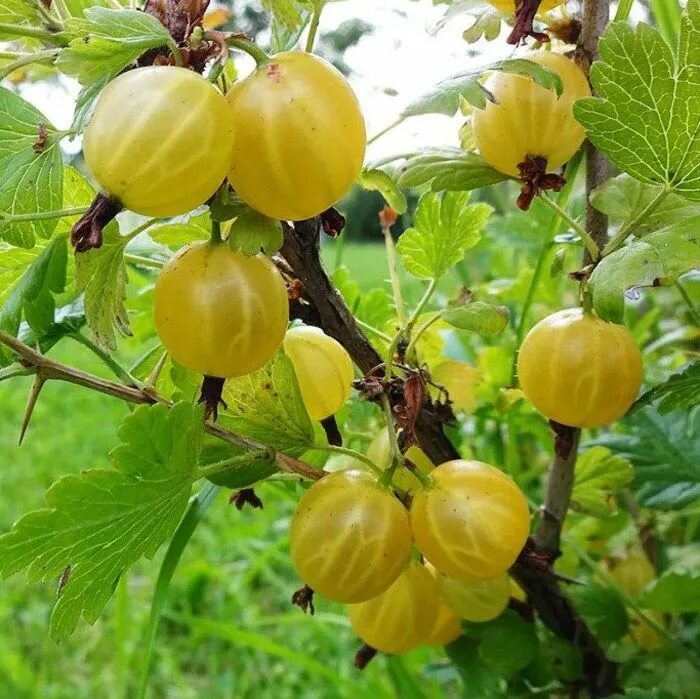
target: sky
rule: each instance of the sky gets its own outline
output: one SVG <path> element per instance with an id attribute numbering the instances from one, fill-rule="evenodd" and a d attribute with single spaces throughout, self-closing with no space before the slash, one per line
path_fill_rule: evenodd
<path id="1" fill-rule="evenodd" d="M 395 120 L 403 107 L 444 78 L 490 60 L 507 57 L 513 50 L 502 41 L 478 45 L 481 53 L 477 59 L 469 58 L 470 46 L 462 39 L 462 33 L 471 23 L 470 16 L 463 14 L 449 22 L 435 35 L 430 34 L 445 12 L 446 5 L 433 6 L 432 0 L 384 0 L 378 3 L 367 0 L 343 0 L 327 4 L 322 17 L 320 31 L 331 30 L 347 19 L 360 17 L 375 27 L 374 32 L 363 37 L 358 44 L 347 51 L 345 59 L 353 71 L 350 81 L 362 105 L 370 137 Z M 462 119 L 434 116 L 414 117 L 370 146 L 367 156 L 370 160 L 422 146 L 458 145 L 457 133 Z M 61 75 L 57 85 L 49 88 L 45 82 L 22 85 L 22 95 L 40 109 L 58 129 L 68 129 L 72 120 L 74 101 L 80 87 L 71 79 Z M 235 53 L 241 75 L 252 69 L 253 63 L 249 57 Z M 76 152 L 80 147 L 80 141 L 63 142 L 67 152 Z"/>

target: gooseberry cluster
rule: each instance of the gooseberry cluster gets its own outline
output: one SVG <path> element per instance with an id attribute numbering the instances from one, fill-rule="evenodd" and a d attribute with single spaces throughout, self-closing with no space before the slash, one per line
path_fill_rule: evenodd
<path id="1" fill-rule="evenodd" d="M 486 621 L 502 613 L 511 595 L 507 572 L 521 551 L 529 532 L 529 510 L 522 492 L 512 480 L 497 468 L 478 461 L 455 460 L 441 464 L 422 477 L 423 483 L 412 488 L 413 498 L 408 509 L 386 484 L 369 472 L 354 468 L 329 474 L 313 485 L 300 500 L 292 521 L 290 539 L 291 558 L 300 577 L 311 589 L 332 600 L 349 604 L 351 626 L 370 647 L 389 653 L 402 653 L 424 644 L 447 644 L 460 634 L 459 620 Z"/>
<path id="2" fill-rule="evenodd" d="M 86 163 L 108 197 L 140 214 L 159 217 L 183 214 L 208 201 L 226 179 L 244 202 L 263 215 L 288 222 L 321 215 L 350 189 L 362 166 L 366 143 L 364 121 L 355 96 L 340 72 L 312 54 L 291 51 L 276 55 L 223 95 L 212 84 L 192 71 L 169 67 L 139 68 L 117 77 L 103 92 L 83 138 Z M 454 460 L 435 466 L 417 444 L 403 455 L 411 467 L 395 470 L 389 430 L 378 433 L 366 452 L 378 475 L 365 469 L 363 463 L 326 474 L 302 496 L 291 523 L 290 546 L 293 564 L 307 587 L 333 601 L 347 604 L 351 626 L 370 647 L 389 653 L 403 653 L 423 644 L 446 644 L 460 635 L 460 620 L 483 622 L 497 617 L 507 606 L 512 589 L 508 573 L 528 538 L 530 518 L 526 499 L 514 481 L 497 468 L 478 461 Z M 349 397 L 354 372 L 350 356 L 337 341 L 312 327 L 289 327 L 289 306 L 286 285 L 275 264 L 263 254 L 248 256 L 215 237 L 183 248 L 164 268 L 155 288 L 155 318 L 158 334 L 171 357 L 189 370 L 220 380 L 257 371 L 282 347 L 295 370 L 300 393 L 311 419 L 322 421 L 333 415 Z M 524 396 L 551 421 L 573 427 L 598 427 L 619 418 L 633 402 L 641 383 L 642 365 L 638 348 L 627 330 L 574 308 L 553 314 L 536 325 L 521 344 L 517 369 Z M 572 103 L 591 93 L 585 76 L 570 59 L 544 50 L 526 56 L 561 77 L 561 96 L 525 76 L 496 72 L 483 85 L 492 98 L 472 115 L 473 137 L 484 160 L 499 171 L 524 180 L 534 190 L 548 187 L 545 170 L 561 167 L 580 147 L 585 133 L 573 117 Z M 434 379 L 453 382 L 457 408 L 468 409 L 474 371 L 451 360 L 435 367 Z M 512 10 L 512 0 L 491 0 L 498 8 Z"/>
<path id="3" fill-rule="evenodd" d="M 281 220 L 303 220 L 323 213 L 350 189 L 362 166 L 366 142 L 364 120 L 355 96 L 343 75 L 323 59 L 305 52 L 290 51 L 273 56 L 223 96 L 211 82 L 194 72 L 182 68 L 154 66 L 131 70 L 114 79 L 103 91 L 84 134 L 84 154 L 87 165 L 108 199 L 143 215 L 158 217 L 182 215 L 209 200 L 226 178 L 243 201 L 262 214 Z M 193 244 L 180 251 L 163 270 L 155 289 L 155 316 L 157 331 L 168 353 L 186 369 L 219 379 L 245 375 L 263 366 L 281 347 L 289 319 L 286 286 L 275 266 L 262 254 L 249 257 L 214 238 L 210 242 Z M 322 334 L 304 329 L 290 331 L 284 349 L 299 367 L 300 387 L 312 418 L 322 419 L 333 413 L 348 396 L 353 365 L 342 348 Z M 311 391 L 305 378 L 311 368 L 333 387 L 325 394 Z M 326 352 L 334 353 L 335 359 L 316 364 Z"/>

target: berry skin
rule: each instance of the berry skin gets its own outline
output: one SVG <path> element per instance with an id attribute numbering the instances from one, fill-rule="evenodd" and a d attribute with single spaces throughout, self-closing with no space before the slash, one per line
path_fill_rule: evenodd
<path id="1" fill-rule="evenodd" d="M 496 101 L 488 101 L 484 109 L 474 109 L 472 117 L 473 133 L 476 145 L 485 161 L 494 168 L 515 178 L 520 176 L 518 165 L 530 157 L 545 158 L 548 172 L 555 170 L 568 161 L 580 147 L 585 136 L 584 128 L 574 119 L 573 105 L 576 100 L 591 95 L 586 77 L 574 62 L 562 55 L 547 51 L 528 53 L 524 57 L 556 72 L 562 78 L 563 94 L 558 98 L 556 92 L 538 85 L 530 77 L 502 72 L 493 72 L 483 85 Z"/>
<path id="2" fill-rule="evenodd" d="M 418 492 L 414 497 L 410 512 L 412 529 L 416 545 L 426 558 L 439 572 L 461 581 L 477 581 L 495 577 L 505 572 L 514 562 L 526 541 L 529 531 L 529 514 L 526 500 L 517 485 L 506 475 L 490 465 L 477 461 L 455 460 L 439 465 L 431 474 L 432 485 Z"/>
<path id="3" fill-rule="evenodd" d="M 244 375 L 262 367 L 276 352 L 281 345 L 288 322 L 288 301 L 284 281 L 272 262 L 262 255 L 248 257 L 224 244 L 196 243 L 181 250 L 163 269 L 156 283 L 154 305 L 156 329 L 165 348 L 174 359 L 190 371 L 208 376 L 223 378 Z"/>
<path id="4" fill-rule="evenodd" d="M 472 582 L 459 581 L 444 575 L 438 575 L 438 584 L 441 595 L 451 610 L 461 618 L 473 622 L 484 622 L 494 619 L 504 611 L 508 604 L 510 597 L 510 578 L 504 573 L 494 578 Z"/>
<path id="5" fill-rule="evenodd" d="M 260 66 L 248 77 L 235 83 L 227 95 L 237 136 L 229 180 L 236 191 L 249 205 L 266 215 L 280 220 L 302 220 L 321 214 L 346 194 L 355 182 L 362 166 L 366 144 L 365 124 L 357 99 L 343 75 L 323 59 L 302 51 L 290 51 L 274 55 L 269 62 Z"/>
<path id="6" fill-rule="evenodd" d="M 378 485 L 376 478 L 370 473 L 358 469 L 328 474 L 314 484 L 302 497 L 292 519 L 290 535 L 291 556 L 296 570 L 303 581 L 317 592 L 331 600 L 348 603 L 363 602 L 384 592 L 399 576 L 408 558 L 411 545 L 411 535 L 407 511 L 389 490 Z"/>
<path id="7" fill-rule="evenodd" d="M 308 413 L 312 420 L 322 420 L 336 413 L 342 406 L 350 395 L 354 372 L 351 358 L 342 345 L 318 328 L 309 326 L 299 326 L 287 331 L 284 341 L 284 351 L 293 363 L 302 397 Z"/>
<path id="8" fill-rule="evenodd" d="M 223 95 L 207 80 L 192 71 L 177 67 L 151 66 L 125 72 L 110 82 L 102 92 L 83 136 L 83 150 L 87 167 L 105 192 L 127 208 L 145 216 L 162 217 L 184 214 L 208 201 L 225 178 L 231 164 L 234 141 L 234 127 L 230 110 Z"/>
<path id="9" fill-rule="evenodd" d="M 407 652 L 435 638 L 435 623 L 440 607 L 440 601 L 435 580 L 429 571 L 417 561 L 411 561 L 396 580 L 384 593 L 360 604 L 354 604 L 349 606 L 349 615 L 352 628 L 365 643 L 382 652 L 396 654 Z"/>
<path id="10" fill-rule="evenodd" d="M 518 358 L 518 374 L 521 387 L 527 399 L 547 418 L 561 424 L 579 428 L 602 427 L 622 417 L 634 401 L 640 389 L 643 371 L 642 358 L 634 339 L 626 328 L 583 313 L 580 309 L 567 309 L 548 316 L 533 327 L 523 341 Z"/>

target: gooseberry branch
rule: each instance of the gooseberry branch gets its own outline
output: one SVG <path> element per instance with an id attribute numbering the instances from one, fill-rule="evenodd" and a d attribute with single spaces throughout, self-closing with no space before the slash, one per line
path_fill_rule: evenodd
<path id="1" fill-rule="evenodd" d="M 148 405 L 158 403 L 172 408 L 172 403 L 152 390 L 145 387 L 131 386 L 109 381 L 54 360 L 40 353 L 5 331 L 0 330 L 0 343 L 6 346 L 19 356 L 21 365 L 25 368 L 25 374 L 35 373 L 42 381 L 57 380 L 75 384 L 130 403 Z M 290 456 L 272 451 L 267 446 L 229 431 L 208 421 L 204 426 L 207 433 L 230 444 L 257 452 L 271 453 L 280 469 L 311 480 L 317 480 L 323 476 L 323 472 Z"/>

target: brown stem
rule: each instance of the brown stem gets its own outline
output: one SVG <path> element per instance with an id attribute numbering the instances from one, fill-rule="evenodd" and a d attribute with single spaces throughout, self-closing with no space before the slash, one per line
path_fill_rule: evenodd
<path id="1" fill-rule="evenodd" d="M 550 570 L 546 576 L 537 570 L 539 566 L 550 562 L 558 555 L 561 530 L 569 505 L 574 482 L 574 471 L 580 434 L 580 430 L 553 424 L 556 433 L 555 454 L 550 466 L 543 515 L 532 541 L 517 561 L 512 571 L 532 602 L 543 622 L 557 633 L 577 645 L 582 652 L 584 681 L 592 697 L 607 696 L 621 691 L 617 679 L 617 664 L 608 660 L 595 638 L 586 625 L 578 616 L 570 600 L 560 589 L 557 580 Z M 586 147 L 587 162 L 586 183 L 586 230 L 601 250 L 607 240 L 608 219 L 590 205 L 590 192 L 608 178 L 609 170 L 606 158 L 589 143 Z M 580 65 L 587 71 L 597 54 L 599 40 L 609 20 L 609 0 L 584 0 L 584 14 L 576 57 Z M 584 253 L 584 265 L 591 262 L 590 256 Z"/>
<path id="2" fill-rule="evenodd" d="M 555 433 L 555 455 L 550 464 L 547 482 L 547 488 L 541 518 L 534 536 L 534 541 L 538 550 L 552 560 L 558 557 L 561 529 L 568 510 L 574 482 L 574 471 L 580 434 L 580 430 L 562 425 L 551 423 Z"/>
<path id="3" fill-rule="evenodd" d="M 319 219 L 311 219 L 295 222 L 293 226 L 284 224 L 285 237 L 281 253 L 303 284 L 305 293 L 313 310 L 308 312 L 324 331 L 343 345 L 355 362 L 365 374 L 382 364 L 383 360 L 356 323 L 351 312 L 325 272 L 319 256 Z M 438 414 L 431 407 L 427 407 L 417 416 L 416 431 L 420 445 L 434 463 L 440 463 L 460 457 L 443 432 Z"/>
<path id="4" fill-rule="evenodd" d="M 112 382 L 55 361 L 40 353 L 5 331 L 0 330 L 0 343 L 6 345 L 18 355 L 23 366 L 40 373 L 43 380 L 57 380 L 76 384 L 127 402 L 139 404 L 153 404 L 158 403 L 172 408 L 172 402 L 145 387 L 134 387 Z M 240 436 L 207 421 L 204 428 L 207 433 L 230 444 L 247 449 L 269 451 L 268 447 L 249 438 Z M 323 472 L 287 455 L 277 452 L 275 456 L 275 461 L 281 470 L 313 480 L 317 480 L 323 476 Z"/>

